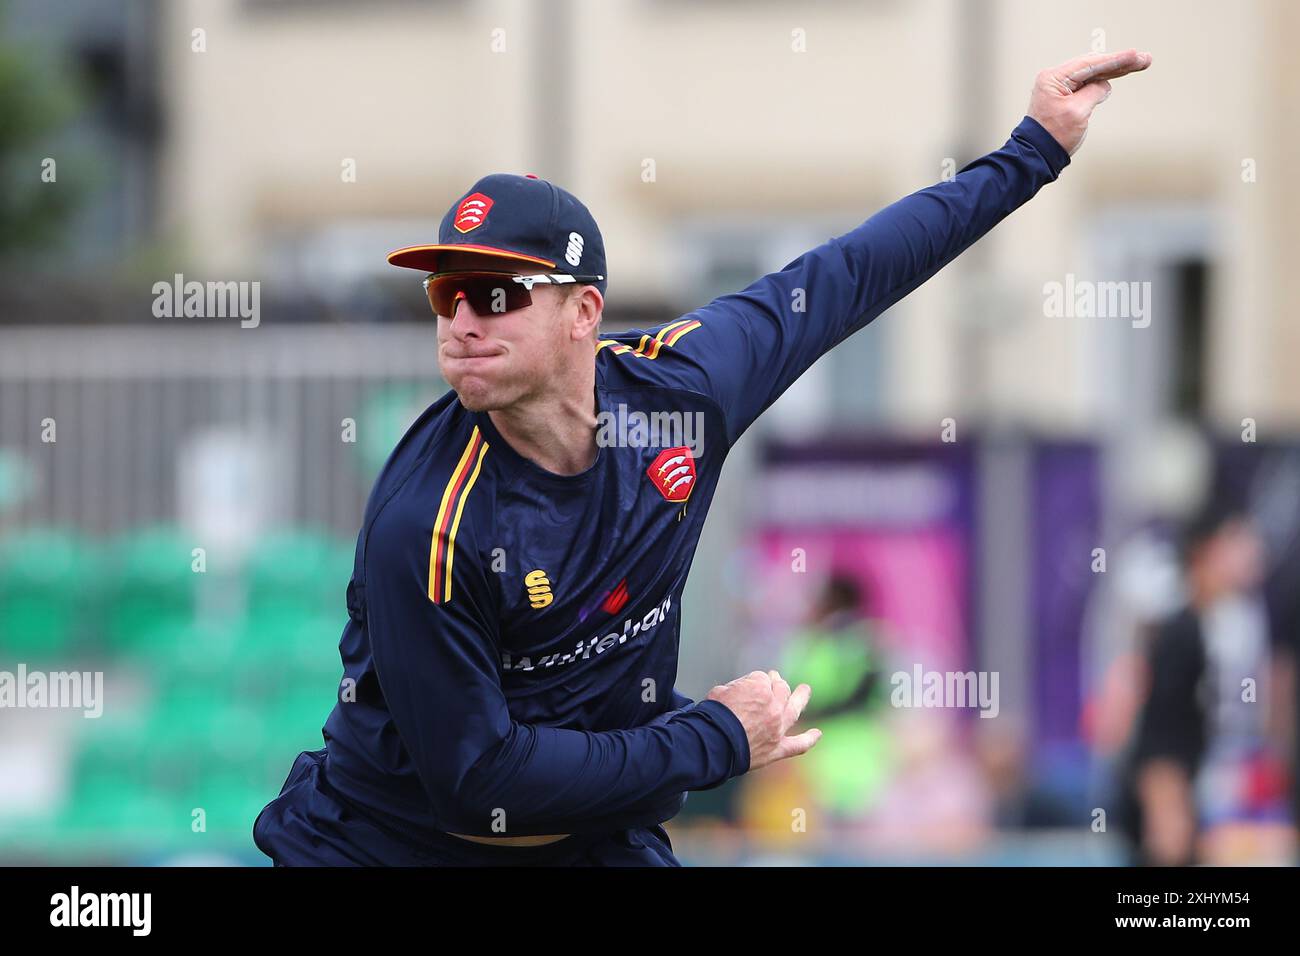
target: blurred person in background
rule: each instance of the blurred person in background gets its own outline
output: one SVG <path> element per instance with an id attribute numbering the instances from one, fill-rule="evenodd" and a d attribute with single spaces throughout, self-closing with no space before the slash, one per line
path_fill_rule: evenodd
<path id="1" fill-rule="evenodd" d="M 814 794 L 818 805 L 837 823 L 853 822 L 872 806 L 889 777 L 892 765 L 892 749 L 884 718 L 888 713 L 888 682 L 878 637 L 881 624 L 869 616 L 870 604 L 864 602 L 864 586 L 846 573 L 835 573 L 828 579 L 812 610 L 805 627 L 791 635 L 778 668 L 790 680 L 818 687 L 817 698 L 802 715 L 803 722 L 822 729 L 826 740 L 808 753 L 798 770 Z"/>
<path id="2" fill-rule="evenodd" d="M 1236 825 L 1274 819 L 1283 809 L 1282 773 L 1268 738 L 1269 621 L 1261 591 L 1263 555 L 1260 539 L 1248 519 L 1235 509 L 1212 503 L 1189 527 L 1183 540 L 1186 604 L 1158 625 L 1143 659 L 1142 675 L 1146 689 L 1126 757 L 1121 764 L 1121 826 L 1132 843 L 1133 862 L 1143 865 L 1181 865 L 1220 861 Z"/>
<path id="3" fill-rule="evenodd" d="M 909 673 L 915 648 L 904 634 L 890 631 L 878 611 L 880 598 L 870 583 L 855 575 L 836 571 L 830 575 L 807 610 L 806 622 L 790 634 L 780 655 L 781 673 L 791 680 L 818 681 L 818 694 L 801 717 L 801 724 L 824 730 L 819 745 L 796 762 L 788 762 L 745 785 L 742 801 L 748 825 L 774 841 L 798 844 L 800 831 L 789 826 L 791 807 L 809 810 L 808 830 L 821 836 L 822 851 L 832 858 L 847 852 L 915 860 L 917 853 L 943 856 L 973 851 L 987 840 L 998 809 L 988 770 L 970 751 L 960 718 L 954 711 L 893 706 L 894 674 Z M 1023 789 L 1025 776 L 1019 768 L 1007 788 Z"/>

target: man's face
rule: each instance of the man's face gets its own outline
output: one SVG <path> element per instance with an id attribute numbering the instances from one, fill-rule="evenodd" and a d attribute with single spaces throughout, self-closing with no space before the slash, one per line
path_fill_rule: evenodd
<path id="1" fill-rule="evenodd" d="M 472 411 L 489 411 L 505 408 L 544 391 L 557 370 L 563 367 L 564 351 L 570 340 L 576 308 L 560 287 L 537 283 L 531 291 L 532 304 L 514 311 L 477 314 L 465 298 L 456 301 L 452 317 L 437 317 L 438 357 L 440 372 L 457 393 L 463 405 Z M 439 264 L 441 271 L 478 269 L 524 275 L 546 272 L 545 267 L 514 266 L 470 255 L 448 253 Z"/>

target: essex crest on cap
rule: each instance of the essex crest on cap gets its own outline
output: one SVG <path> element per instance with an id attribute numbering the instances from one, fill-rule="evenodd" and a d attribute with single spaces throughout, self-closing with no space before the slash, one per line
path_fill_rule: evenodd
<path id="1" fill-rule="evenodd" d="M 462 233 L 467 233 L 483 224 L 494 202 L 492 198 L 480 192 L 475 192 L 465 198 L 459 205 L 453 221 L 454 228 Z"/>

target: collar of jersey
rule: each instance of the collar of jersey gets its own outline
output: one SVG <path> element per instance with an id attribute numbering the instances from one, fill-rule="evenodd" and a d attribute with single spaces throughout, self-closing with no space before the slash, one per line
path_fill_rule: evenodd
<path id="1" fill-rule="evenodd" d="M 598 443 L 596 458 L 588 469 L 574 475 L 560 475 L 547 470 L 521 455 L 505 440 L 496 428 L 487 412 L 473 412 L 474 420 L 485 436 L 489 446 L 489 458 L 494 458 L 512 474 L 525 475 L 528 479 L 563 485 L 586 485 L 597 472 L 603 460 L 604 450 Z M 607 409 L 608 401 L 603 381 L 598 380 L 594 388 L 598 415 Z"/>

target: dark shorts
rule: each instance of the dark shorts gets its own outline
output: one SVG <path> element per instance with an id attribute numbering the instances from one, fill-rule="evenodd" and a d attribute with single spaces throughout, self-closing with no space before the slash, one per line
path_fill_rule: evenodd
<path id="1" fill-rule="evenodd" d="M 279 866 L 680 866 L 663 825 L 601 833 L 576 834 L 555 843 L 536 847 L 487 846 L 436 832 L 416 842 L 382 826 L 343 801 L 320 779 L 319 751 L 299 754 L 279 796 L 262 810 L 253 825 L 254 843 Z"/>

